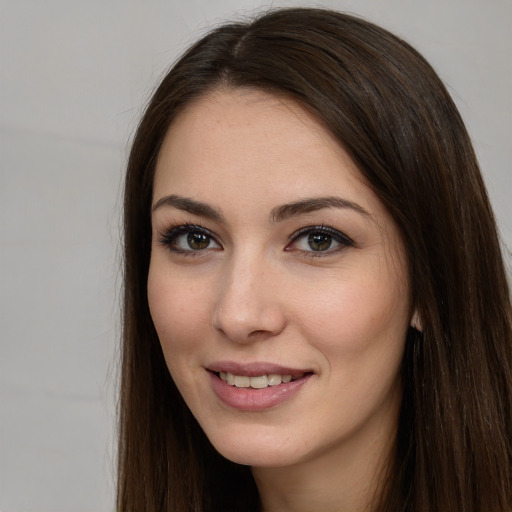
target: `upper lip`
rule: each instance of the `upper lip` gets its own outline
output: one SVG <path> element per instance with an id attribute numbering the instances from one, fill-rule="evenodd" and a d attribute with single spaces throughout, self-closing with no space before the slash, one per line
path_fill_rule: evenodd
<path id="1" fill-rule="evenodd" d="M 255 362 L 243 363 L 232 361 L 219 361 L 208 365 L 206 369 L 215 373 L 224 372 L 231 373 L 235 375 L 253 377 L 272 374 L 281 375 L 290 375 L 293 377 L 299 377 L 307 373 L 312 373 L 312 371 L 308 369 L 293 368 L 287 367 L 277 364 L 265 362 Z"/>

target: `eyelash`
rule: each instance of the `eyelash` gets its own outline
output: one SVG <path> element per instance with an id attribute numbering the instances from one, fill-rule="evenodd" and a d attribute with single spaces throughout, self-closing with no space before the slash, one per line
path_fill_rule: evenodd
<path id="1" fill-rule="evenodd" d="M 295 250 L 308 257 L 315 258 L 326 256 L 339 252 L 346 248 L 354 245 L 354 241 L 349 237 L 343 233 L 331 227 L 323 225 L 316 225 L 302 228 L 292 234 L 289 239 L 290 243 L 286 246 L 285 251 L 291 251 Z M 196 224 L 179 224 L 167 228 L 164 232 L 160 234 L 159 243 L 167 248 L 174 253 L 189 256 L 196 256 L 210 248 L 209 246 L 212 242 L 222 248 L 221 244 L 217 241 L 211 231 L 200 225 Z M 301 238 L 317 234 L 326 235 L 340 245 L 333 249 L 329 247 L 325 250 L 321 250 L 317 251 L 311 250 L 294 249 L 291 245 L 298 242 Z M 177 246 L 176 243 L 179 236 L 192 234 L 194 233 L 202 235 L 208 239 L 208 246 L 203 249 L 183 249 Z"/>
<path id="2" fill-rule="evenodd" d="M 329 226 L 321 225 L 317 225 L 313 226 L 308 226 L 300 229 L 291 235 L 290 239 L 290 243 L 295 243 L 304 237 L 317 234 L 326 235 L 339 244 L 339 246 L 334 248 L 329 248 L 322 251 L 316 251 L 312 250 L 310 251 L 298 250 L 308 257 L 315 258 L 327 256 L 341 251 L 347 247 L 350 247 L 354 245 L 354 241 L 342 232 Z M 291 251 L 290 245 L 284 250 Z"/>
<path id="3" fill-rule="evenodd" d="M 175 253 L 190 256 L 195 256 L 204 250 L 184 249 L 177 246 L 176 242 L 179 236 L 188 234 L 197 233 L 207 237 L 211 241 L 220 246 L 211 232 L 203 226 L 196 224 L 187 224 L 172 225 L 166 229 L 163 233 L 160 234 L 159 243 Z"/>

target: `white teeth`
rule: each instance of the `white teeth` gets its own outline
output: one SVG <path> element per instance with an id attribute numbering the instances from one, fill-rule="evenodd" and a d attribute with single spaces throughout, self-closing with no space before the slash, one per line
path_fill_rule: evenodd
<path id="1" fill-rule="evenodd" d="M 276 386 L 282 383 L 289 383 L 292 379 L 291 375 L 287 375 L 271 374 L 252 377 L 235 375 L 228 372 L 220 372 L 219 376 L 222 380 L 230 385 L 240 388 L 246 388 L 250 387 L 256 389 L 262 389 L 271 386 Z"/>
<path id="2" fill-rule="evenodd" d="M 250 379 L 250 387 L 257 389 L 267 388 L 268 384 L 268 379 L 266 375 L 262 375 L 264 376 L 252 377 Z"/>
<path id="3" fill-rule="evenodd" d="M 281 384 L 282 380 L 281 375 L 275 374 L 271 374 L 269 375 L 268 376 L 268 385 L 271 386 L 275 386 Z"/>
<path id="4" fill-rule="evenodd" d="M 235 387 L 242 388 L 246 388 L 250 387 L 250 377 L 246 376 L 240 376 L 236 375 L 234 378 L 234 383 Z"/>

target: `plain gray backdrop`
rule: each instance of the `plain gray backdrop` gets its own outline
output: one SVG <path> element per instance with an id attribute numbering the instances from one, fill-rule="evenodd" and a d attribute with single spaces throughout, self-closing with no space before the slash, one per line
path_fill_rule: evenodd
<path id="1" fill-rule="evenodd" d="M 73 512 L 114 510 L 116 386 L 117 348 L 119 333 L 120 245 L 119 224 L 122 175 L 130 140 L 144 103 L 164 71 L 186 46 L 218 22 L 273 6 L 320 5 L 359 14 L 391 30 L 408 40 L 430 60 L 452 93 L 472 135 L 505 242 L 512 247 L 512 58 L 512 2 L 508 0 L 440 0 L 420 1 L 392 0 L 331 0 L 314 4 L 300 1 L 265 3 L 247 0 L 0 0 L 0 511 L 5 512 Z"/>

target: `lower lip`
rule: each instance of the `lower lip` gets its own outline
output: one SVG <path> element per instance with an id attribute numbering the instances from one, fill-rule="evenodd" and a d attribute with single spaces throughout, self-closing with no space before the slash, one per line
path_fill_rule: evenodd
<path id="1" fill-rule="evenodd" d="M 220 400 L 226 405 L 232 408 L 244 411 L 261 411 L 273 408 L 279 405 L 295 396 L 303 385 L 308 381 L 312 374 L 308 374 L 296 380 L 274 386 L 269 386 L 263 389 L 245 388 L 240 388 L 228 384 L 215 374 L 210 371 L 210 377 L 213 390 Z"/>

